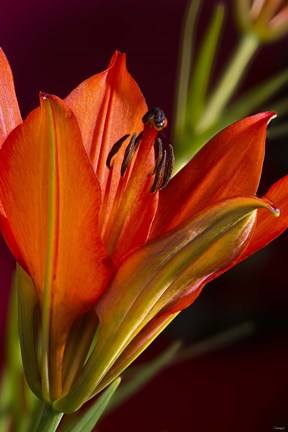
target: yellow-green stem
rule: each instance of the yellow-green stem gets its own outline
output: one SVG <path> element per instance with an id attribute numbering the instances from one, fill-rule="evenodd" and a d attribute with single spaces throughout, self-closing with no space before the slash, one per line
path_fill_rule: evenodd
<path id="1" fill-rule="evenodd" d="M 57 411 L 56 411 L 49 405 L 44 404 L 41 418 L 36 430 L 36 432 L 55 432 L 62 418 L 63 414 Z"/>
<path id="2" fill-rule="evenodd" d="M 197 133 L 201 134 L 215 123 L 219 118 L 223 110 L 231 98 L 241 80 L 247 66 L 258 48 L 260 43 L 257 37 L 251 33 L 245 33 L 241 39 L 239 45 L 226 70 L 222 76 L 218 85 L 208 101 L 206 108 L 196 129 Z"/>
<path id="3" fill-rule="evenodd" d="M 183 33 L 181 39 L 178 77 L 177 81 L 176 98 L 175 119 L 174 123 L 176 132 L 183 130 L 185 126 L 186 114 L 186 109 L 191 70 L 193 41 L 193 39 L 195 28 L 195 24 L 199 9 L 200 4 L 200 0 L 193 0 L 188 7 L 183 29 Z"/>

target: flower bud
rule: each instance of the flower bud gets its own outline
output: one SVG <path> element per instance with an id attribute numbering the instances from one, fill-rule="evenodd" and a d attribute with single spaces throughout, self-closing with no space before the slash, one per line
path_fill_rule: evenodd
<path id="1" fill-rule="evenodd" d="M 255 34 L 260 41 L 264 43 L 267 43 L 275 41 L 285 36 L 288 32 L 288 5 L 286 0 L 253 0 L 252 2 L 245 0 L 236 0 L 235 4 L 236 8 L 236 16 L 239 26 L 242 31 Z"/>

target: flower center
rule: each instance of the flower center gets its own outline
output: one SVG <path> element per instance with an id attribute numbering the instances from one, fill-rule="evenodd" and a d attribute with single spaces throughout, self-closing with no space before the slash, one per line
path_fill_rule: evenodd
<path id="1" fill-rule="evenodd" d="M 163 111 L 160 108 L 156 107 L 147 111 L 147 112 L 142 119 L 144 127 L 142 132 L 137 135 L 134 131 L 125 150 L 123 159 L 120 171 L 121 177 L 124 177 L 128 167 L 129 167 L 134 156 L 143 141 L 154 144 L 155 164 L 153 172 L 148 174 L 154 176 L 154 181 L 150 190 L 151 193 L 155 193 L 156 191 L 164 188 L 167 184 L 171 176 L 174 164 L 174 155 L 173 148 L 171 144 L 165 149 L 163 149 L 163 144 L 161 139 L 156 135 L 165 128 L 167 124 L 167 120 Z M 130 136 L 130 134 L 126 134 L 117 141 L 112 147 L 107 157 L 106 164 L 109 169 L 111 168 L 114 158 L 124 143 Z"/>

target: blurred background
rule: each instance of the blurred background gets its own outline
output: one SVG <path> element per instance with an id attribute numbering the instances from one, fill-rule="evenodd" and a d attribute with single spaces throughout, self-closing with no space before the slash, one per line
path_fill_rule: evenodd
<path id="1" fill-rule="evenodd" d="M 208 342 L 207 353 L 174 365 L 164 371 L 127 403 L 104 418 L 97 429 L 101 432 L 121 431 L 178 432 L 195 431 L 212 432 L 265 432 L 280 427 L 288 428 L 288 377 L 287 373 L 288 353 L 288 278 L 287 273 L 288 251 L 286 234 L 255 256 L 242 263 L 206 287 L 197 301 L 189 308 L 181 313 L 172 325 L 159 337 L 138 362 L 152 358 L 176 340 L 182 340 L 185 346 L 196 346 L 199 342 L 225 331 L 244 326 L 242 338 L 232 332 L 225 344 L 214 351 Z M 23 118 L 38 104 L 39 90 L 65 97 L 79 82 L 93 74 L 105 69 L 115 48 L 126 53 L 128 68 L 142 90 L 148 105 L 162 107 L 169 121 L 166 131 L 167 140 L 173 141 L 173 122 L 177 71 L 181 30 L 187 7 L 187 0 L 42 0 L 0 0 L 0 43 L 9 60 L 14 76 L 16 89 Z M 238 94 L 275 73 L 288 68 L 287 38 L 261 49 L 247 70 L 245 80 L 239 89 Z M 260 193 L 264 193 L 274 181 L 288 172 L 288 136 L 281 135 L 267 140 L 267 153 Z M 0 306 L 1 348 L 3 352 L 6 313 L 10 282 L 14 267 L 14 262 L 2 239 L 0 239 L 0 267 L 1 301 Z M 217 60 L 213 72 L 216 82 L 221 72 L 221 67 L 233 50 L 239 37 L 235 25 L 231 1 L 227 1 L 227 11 Z M 202 2 L 195 42 L 195 51 L 210 21 L 216 0 L 207 0 Z M 281 92 L 288 94 L 287 85 Z"/>

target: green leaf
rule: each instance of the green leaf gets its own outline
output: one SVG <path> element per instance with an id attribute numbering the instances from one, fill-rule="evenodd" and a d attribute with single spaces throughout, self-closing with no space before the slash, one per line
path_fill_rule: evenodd
<path id="1" fill-rule="evenodd" d="M 251 336 L 255 331 L 255 324 L 251 321 L 246 321 L 238 325 L 231 327 L 184 348 L 181 349 L 181 342 L 176 342 L 171 345 L 162 353 L 150 362 L 130 367 L 123 376 L 123 382 L 119 390 L 112 400 L 106 413 L 109 413 L 121 405 L 139 391 L 157 375 L 165 369 L 186 361 L 192 359 L 197 358 L 211 352 L 216 351 Z"/>
<path id="2" fill-rule="evenodd" d="M 195 37 L 196 23 L 197 18 L 200 7 L 200 0 L 191 0 L 185 15 L 185 21 L 183 27 L 183 32 L 181 36 L 180 50 L 179 67 L 177 82 L 176 97 L 175 128 L 176 133 L 177 133 L 183 130 L 185 125 L 186 108 L 188 91 L 191 71 L 191 67 Z"/>
<path id="3" fill-rule="evenodd" d="M 251 90 L 245 93 L 245 95 L 237 99 L 236 102 L 227 107 L 227 108 L 221 117 L 225 121 L 222 123 L 221 121 L 221 128 L 227 125 L 232 123 L 237 120 L 246 116 L 251 113 L 262 105 L 270 98 L 274 95 L 287 83 L 288 79 L 288 70 L 285 70 L 280 73 L 266 80 L 262 83 L 256 86 Z M 271 103 L 271 107 L 273 107 L 273 103 Z"/>
<path id="4" fill-rule="evenodd" d="M 215 62 L 216 52 L 224 18 L 224 6 L 221 4 L 216 7 L 212 21 L 204 38 L 191 80 L 188 97 L 187 106 L 187 121 L 194 126 L 196 125 L 200 117 L 204 107 L 205 99 L 208 85 L 212 70 L 213 64 Z"/>
<path id="5" fill-rule="evenodd" d="M 171 345 L 162 353 L 157 357 L 150 362 L 140 365 L 135 366 L 127 371 L 124 377 L 128 379 L 126 383 L 125 380 L 117 393 L 111 402 L 108 409 L 109 413 L 112 409 L 113 410 L 130 398 L 140 390 L 144 385 L 148 384 L 151 380 L 171 363 L 174 359 L 181 345 L 181 342 L 176 342 Z"/>
<path id="6" fill-rule="evenodd" d="M 65 426 L 61 428 L 61 432 L 91 432 L 94 428 L 102 415 L 106 409 L 110 401 L 117 389 L 122 379 L 118 378 L 110 384 L 108 388 L 104 390 L 97 400 L 84 414 L 78 421 L 74 419 L 73 423 L 74 424 L 70 423 Z"/>
<path id="7" fill-rule="evenodd" d="M 208 100 L 200 120 L 196 128 L 196 133 L 201 133 L 208 129 L 216 123 L 217 123 L 222 116 L 223 112 L 230 101 L 244 76 L 244 74 L 247 70 L 248 65 L 259 47 L 259 40 L 252 34 L 247 33 L 243 35 L 228 64 L 221 74 L 220 78 Z"/>
<path id="8" fill-rule="evenodd" d="M 31 392 L 26 382 L 23 369 L 20 347 L 18 324 L 18 309 L 17 288 L 18 278 L 14 276 L 11 291 L 10 303 L 7 318 L 7 330 L 5 348 L 5 367 L 1 376 L 0 393 L 0 430 L 14 429 L 20 432 L 24 431 L 27 423 L 29 414 L 33 408 L 35 401 L 35 397 Z"/>

